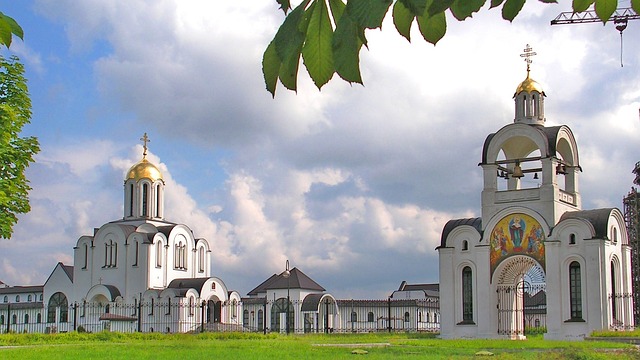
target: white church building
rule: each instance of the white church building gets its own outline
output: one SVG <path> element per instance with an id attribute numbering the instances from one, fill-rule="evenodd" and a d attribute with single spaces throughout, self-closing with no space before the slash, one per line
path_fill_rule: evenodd
<path id="1" fill-rule="evenodd" d="M 540 85 L 529 76 L 531 49 L 527 46 L 523 55 L 527 61 L 527 78 L 515 89 L 515 120 L 486 138 L 481 157 L 484 186 L 481 197 L 481 217 L 451 220 L 444 226 L 439 251 L 441 338 L 494 338 L 525 339 L 525 300 L 546 292 L 546 339 L 581 339 L 596 330 L 632 329 L 634 325 L 632 299 L 630 249 L 623 214 L 616 208 L 583 210 L 578 178 L 582 171 L 576 139 L 568 126 L 546 126 L 544 107 L 545 94 Z"/>
<path id="2" fill-rule="evenodd" d="M 17 287 L 0 289 L 0 296 L 6 292 L 0 307 L 13 309 L 16 321 L 12 326 L 23 322 L 26 328 L 47 332 L 75 330 L 80 327 L 87 331 L 111 330 L 130 331 L 188 332 L 227 326 L 238 326 L 241 322 L 239 311 L 240 294 L 229 290 L 221 279 L 211 276 L 211 246 L 206 239 L 196 237 L 187 225 L 170 222 L 164 219 L 164 197 L 165 183 L 159 169 L 146 159 L 148 138 L 145 133 L 143 159 L 132 166 L 124 178 L 124 213 L 122 219 L 109 222 L 95 229 L 92 235 L 80 236 L 74 248 L 74 266 L 57 264 L 43 287 Z M 31 314 L 31 319 L 24 320 L 20 308 Z M 14 320 L 2 317 L 0 327 Z M 20 288 L 26 291 L 20 303 Z M 34 309 L 41 309 L 34 315 Z"/>

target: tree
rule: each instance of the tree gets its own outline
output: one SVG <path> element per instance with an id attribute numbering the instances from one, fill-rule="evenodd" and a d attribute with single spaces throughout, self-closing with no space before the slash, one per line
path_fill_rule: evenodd
<path id="1" fill-rule="evenodd" d="M 359 65 L 359 54 L 363 45 L 367 47 L 366 29 L 380 28 L 384 18 L 391 8 L 394 25 L 399 33 L 410 42 L 411 25 L 416 22 L 421 34 L 426 41 L 435 45 L 446 33 L 446 18 L 445 13 L 448 9 L 455 19 L 462 21 L 470 17 L 484 6 L 487 0 L 304 0 L 288 14 L 264 53 L 262 62 L 263 72 L 267 90 L 274 96 L 278 80 L 288 89 L 296 92 L 298 69 L 301 55 L 304 64 L 311 78 L 320 90 L 336 73 L 344 80 L 350 83 L 362 83 Z M 596 14 L 604 22 L 608 21 L 618 6 L 618 0 L 573 0 L 573 12 L 584 12 L 593 4 Z M 511 22 L 518 14 L 527 0 L 490 0 L 490 9 L 502 6 L 502 17 Z M 275 0 L 286 15 L 291 8 L 290 0 Z M 640 0 L 631 0 L 631 5 L 636 13 L 640 13 Z M 545 3 L 555 3 L 557 0 L 538 0 Z"/>
<path id="2" fill-rule="evenodd" d="M 17 222 L 17 214 L 25 213 L 30 211 L 28 192 L 30 188 L 25 173 L 26 168 L 34 161 L 34 156 L 39 150 L 39 145 L 36 137 L 20 137 L 23 126 L 31 121 L 31 103 L 24 73 L 24 67 L 19 61 L 17 57 L 13 56 L 9 59 L 0 56 L 0 237 L 9 239 L 13 231 L 13 227 Z"/>

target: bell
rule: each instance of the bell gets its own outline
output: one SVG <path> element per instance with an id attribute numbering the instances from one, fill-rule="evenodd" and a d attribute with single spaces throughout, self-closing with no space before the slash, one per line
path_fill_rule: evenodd
<path id="1" fill-rule="evenodd" d="M 524 175 L 521 167 L 519 163 L 519 161 L 516 161 L 513 171 L 512 177 L 517 178 L 522 178 Z"/>

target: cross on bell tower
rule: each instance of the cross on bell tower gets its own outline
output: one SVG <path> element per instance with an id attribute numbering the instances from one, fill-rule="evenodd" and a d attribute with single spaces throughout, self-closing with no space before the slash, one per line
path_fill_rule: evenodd
<path id="1" fill-rule="evenodd" d="M 147 143 L 151 141 L 150 140 L 148 137 L 146 131 L 140 139 L 143 143 L 143 159 L 146 158 L 148 147 L 147 148 Z"/>
<path id="2" fill-rule="evenodd" d="M 527 64 L 527 74 L 529 74 L 530 70 L 530 65 L 532 62 L 532 57 L 537 55 L 537 53 L 533 51 L 533 50 L 528 43 L 523 51 L 525 52 L 522 54 L 520 54 L 520 57 L 526 58 L 524 60 Z"/>

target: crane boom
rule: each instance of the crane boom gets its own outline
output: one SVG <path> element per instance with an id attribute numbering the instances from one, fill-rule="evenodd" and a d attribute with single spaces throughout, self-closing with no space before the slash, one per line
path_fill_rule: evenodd
<path id="1" fill-rule="evenodd" d="M 584 23 L 603 22 L 596 14 L 595 10 L 588 10 L 590 11 L 578 12 L 561 12 L 555 19 L 551 20 L 551 25 L 574 24 Z M 609 21 L 614 21 L 617 19 L 633 20 L 640 19 L 640 15 L 636 14 L 632 8 L 623 8 L 615 10 Z"/>

